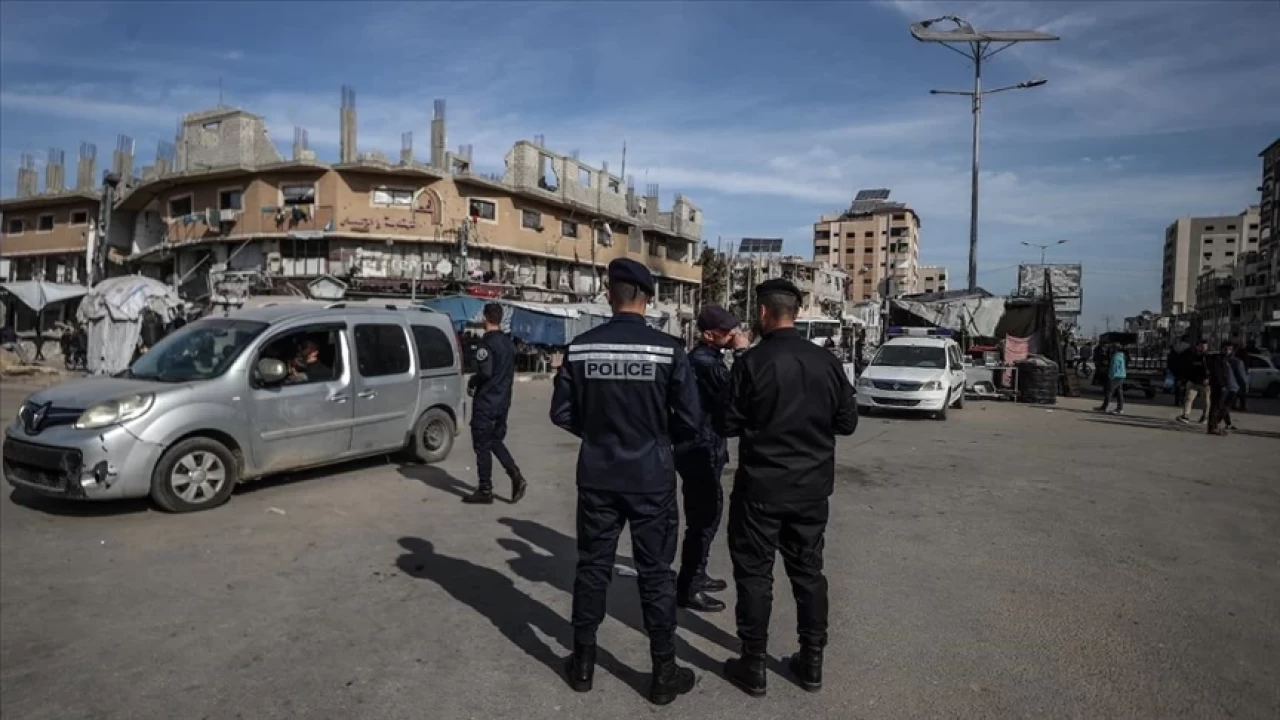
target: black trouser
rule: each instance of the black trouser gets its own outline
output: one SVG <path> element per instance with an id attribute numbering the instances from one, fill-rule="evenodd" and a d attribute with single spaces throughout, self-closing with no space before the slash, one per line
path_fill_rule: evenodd
<path id="1" fill-rule="evenodd" d="M 476 465 L 479 489 L 492 491 L 492 477 L 493 457 L 496 456 L 506 473 L 514 479 L 520 472 L 514 459 L 503 442 L 508 431 L 505 417 L 495 417 L 483 415 L 473 415 L 471 426 L 472 439 L 476 457 Z"/>
<path id="2" fill-rule="evenodd" d="M 678 508 L 674 489 L 661 494 L 632 494 L 579 488 L 576 519 L 578 555 L 572 607 L 572 621 L 575 643 L 594 644 L 598 627 L 606 616 L 607 594 L 613 571 L 618 540 L 624 525 L 629 523 L 645 630 L 650 638 L 651 653 L 662 655 L 675 651 L 676 613 L 675 574 L 670 567 L 675 555 L 679 527 Z"/>
<path id="3" fill-rule="evenodd" d="M 681 483 L 684 506 L 685 530 L 681 551 L 680 569 L 677 578 L 677 592 L 688 595 L 695 582 L 706 577 L 706 568 L 712 543 L 721 519 L 723 508 L 723 491 L 720 478 L 726 462 L 719 447 L 700 447 L 679 453 L 675 460 Z"/>
<path id="4" fill-rule="evenodd" d="M 1220 387 L 1215 387 L 1211 390 L 1208 426 L 1208 430 L 1213 430 L 1218 428 L 1222 425 L 1230 426 L 1232 423 L 1230 411 L 1236 400 L 1237 393 L 1233 391 L 1227 391 Z"/>
<path id="5" fill-rule="evenodd" d="M 1175 377 L 1174 382 L 1174 407 L 1182 408 L 1186 390 L 1186 382 L 1179 378 Z"/>
<path id="6" fill-rule="evenodd" d="M 764 503 L 747 500 L 735 492 L 729 502 L 728 541 L 737 593 L 736 620 L 744 654 L 762 654 L 767 651 L 768 629 L 772 606 L 774 553 L 781 551 L 785 570 L 790 580 L 797 608 L 797 628 L 801 645 L 818 648 L 826 647 L 828 633 L 828 582 L 823 573 L 823 554 L 825 531 L 829 515 L 828 499 L 790 503 Z"/>
<path id="7" fill-rule="evenodd" d="M 1106 411 L 1113 396 L 1115 397 L 1117 410 L 1124 411 L 1124 379 L 1118 379 L 1106 378 L 1104 385 L 1104 396 L 1101 411 Z"/>

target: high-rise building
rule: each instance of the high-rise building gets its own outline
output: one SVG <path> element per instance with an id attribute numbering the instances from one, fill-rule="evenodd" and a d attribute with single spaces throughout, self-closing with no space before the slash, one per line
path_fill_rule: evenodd
<path id="1" fill-rule="evenodd" d="M 1180 315 L 1196 309 L 1198 280 L 1201 274 L 1227 267 L 1234 267 L 1238 258 L 1258 249 L 1259 243 L 1257 232 L 1258 210 L 1256 205 L 1237 215 L 1198 218 L 1186 217 L 1178 219 L 1166 229 L 1163 254 L 1161 309 L 1164 314 Z"/>
<path id="2" fill-rule="evenodd" d="M 945 292 L 949 289 L 947 267 L 931 265 L 929 266 L 920 266 L 918 270 L 920 278 L 920 292 L 925 293 L 934 293 Z"/>
<path id="3" fill-rule="evenodd" d="M 918 214 L 906 204 L 888 201 L 890 191 L 885 189 L 859 191 L 850 207 L 842 213 L 822 216 L 814 225 L 814 259 L 845 271 L 849 277 L 847 296 L 853 302 L 888 296 L 893 297 L 920 292 L 919 240 L 921 223 Z"/>

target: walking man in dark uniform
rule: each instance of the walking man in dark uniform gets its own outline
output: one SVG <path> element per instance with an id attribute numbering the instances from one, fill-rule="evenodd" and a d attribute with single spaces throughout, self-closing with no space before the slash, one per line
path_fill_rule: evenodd
<path id="1" fill-rule="evenodd" d="M 471 427 L 478 479 L 478 490 L 462 499 L 466 504 L 492 504 L 494 498 L 492 482 L 493 457 L 495 456 L 512 481 L 511 503 L 518 503 L 524 496 L 528 485 L 504 443 L 507 430 L 507 419 L 511 404 L 514 379 L 515 349 L 513 342 L 501 329 L 503 309 L 499 303 L 488 303 L 483 310 L 485 332 L 476 351 L 477 371 L 469 381 L 468 390 L 473 396 Z"/>
<path id="2" fill-rule="evenodd" d="M 727 401 L 716 407 L 715 425 L 724 437 L 740 437 L 739 464 L 730 501 L 728 539 L 737 593 L 736 618 L 743 656 L 726 661 L 726 677 L 753 697 L 765 694 L 768 627 L 772 606 L 774 554 L 780 550 L 796 603 L 800 651 L 788 664 L 804 688 L 815 691 L 821 687 L 823 651 L 828 639 L 828 584 L 823 572 L 823 545 L 834 481 L 836 435 L 852 435 L 858 420 L 854 391 L 837 357 L 801 338 L 793 326 L 802 293 L 788 280 L 771 279 L 756 288 L 756 312 L 763 340 L 733 363 Z"/>
<path id="3" fill-rule="evenodd" d="M 726 590 L 727 582 L 709 577 L 706 570 L 711 545 L 722 516 L 723 494 L 720 477 L 728 460 L 728 443 L 712 428 L 710 413 L 715 404 L 723 401 L 728 386 L 729 372 L 722 352 L 729 347 L 746 349 L 746 338 L 736 333 L 740 321 L 719 305 L 708 305 L 702 309 L 696 321 L 702 340 L 689 354 L 688 359 L 696 381 L 703 417 L 703 424 L 696 439 L 676 446 L 676 466 L 682 481 L 681 487 L 684 503 L 685 527 L 677 585 L 677 606 L 700 612 L 718 612 L 726 607 L 724 602 L 707 594 Z"/>
<path id="4" fill-rule="evenodd" d="M 613 570 L 617 543 L 624 525 L 630 524 L 645 629 L 649 637 L 653 668 L 649 699 L 662 706 L 694 688 L 694 673 L 675 663 L 676 603 L 674 561 L 679 527 L 672 439 L 682 443 L 695 439 L 702 421 L 695 382 L 680 340 L 647 326 L 643 314 L 655 287 L 649 269 L 632 260 L 620 259 L 610 262 L 608 295 L 613 314 L 611 321 L 575 337 L 555 379 L 550 415 L 553 423 L 582 439 L 577 465 L 577 565 L 573 596 L 574 649 L 566 667 L 569 685 L 578 692 L 592 689 L 597 629 L 606 614 L 606 597 Z"/>

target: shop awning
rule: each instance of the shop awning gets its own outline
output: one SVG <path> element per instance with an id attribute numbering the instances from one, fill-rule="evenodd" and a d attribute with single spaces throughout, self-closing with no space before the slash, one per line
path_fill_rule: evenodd
<path id="1" fill-rule="evenodd" d="M 36 312 L 43 310 L 49 304 L 84 296 L 88 292 L 88 288 L 80 285 L 47 282 L 41 281 L 20 281 L 8 283 L 0 283 L 0 288 L 12 295 L 21 302 Z"/>

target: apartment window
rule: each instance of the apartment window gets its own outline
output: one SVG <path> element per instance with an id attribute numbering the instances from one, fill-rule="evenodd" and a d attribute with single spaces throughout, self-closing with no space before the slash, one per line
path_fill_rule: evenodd
<path id="1" fill-rule="evenodd" d="M 927 276 L 923 279 L 927 282 L 933 282 L 935 279 L 931 276 Z"/>
<path id="2" fill-rule="evenodd" d="M 1232 224 L 1228 224 L 1225 228 L 1229 231 L 1232 230 L 1236 230 L 1236 225 Z"/>
<path id="3" fill-rule="evenodd" d="M 393 188 L 376 188 L 372 195 L 372 201 L 374 205 L 385 207 L 412 207 L 414 190 Z"/>
<path id="4" fill-rule="evenodd" d="M 846 233 L 846 238 L 855 238 L 857 234 L 855 231 L 850 231 Z"/>
<path id="5" fill-rule="evenodd" d="M 89 211 L 81 210 L 71 212 L 70 226 L 80 226 L 87 225 L 89 218 Z"/>
<path id="6" fill-rule="evenodd" d="M 282 205 L 287 206 L 294 206 L 311 205 L 315 204 L 316 192 L 314 184 L 294 184 L 281 186 L 282 201 Z"/>
<path id="7" fill-rule="evenodd" d="M 562 221 L 562 236 L 572 238 L 578 238 L 578 224 L 571 221 Z"/>
<path id="8" fill-rule="evenodd" d="M 820 231 L 815 231 L 815 240 L 823 240 L 830 239 L 831 233 L 827 230 Z"/>
<path id="9" fill-rule="evenodd" d="M 1232 236 L 1225 239 L 1226 244 L 1227 243 L 1235 243 L 1236 241 L 1236 237 Z"/>
<path id="10" fill-rule="evenodd" d="M 1227 251 L 1225 254 L 1226 257 L 1231 257 L 1235 255 L 1236 254 L 1232 251 Z"/>
<path id="11" fill-rule="evenodd" d="M 496 203 L 486 200 L 473 198 L 469 200 L 469 214 L 471 217 L 491 221 L 496 221 Z"/>
<path id="12" fill-rule="evenodd" d="M 901 213 L 892 215 L 892 221 L 905 221 L 906 217 L 905 213 Z"/>
<path id="13" fill-rule="evenodd" d="M 236 211 L 243 210 L 243 193 L 241 189 L 229 189 L 219 191 L 219 210 L 231 210 Z"/>
<path id="14" fill-rule="evenodd" d="M 526 209 L 522 211 L 521 223 L 523 228 L 527 229 L 538 230 L 542 229 L 541 213 Z"/>
<path id="15" fill-rule="evenodd" d="M 1205 232 L 1213 231 L 1215 227 L 1215 226 L 1211 225 L 1207 225 L 1204 229 Z"/>
<path id="16" fill-rule="evenodd" d="M 179 197 L 171 198 L 167 203 L 168 217 L 173 218 L 181 218 L 193 214 L 194 208 L 192 195 L 188 194 Z"/>
<path id="17" fill-rule="evenodd" d="M 54 228 L 54 215 L 50 213 L 38 216 L 37 231 L 42 233 L 51 232 Z"/>
<path id="18" fill-rule="evenodd" d="M 863 234 L 865 238 L 873 238 L 874 236 L 874 231 L 867 231 Z"/>
<path id="19" fill-rule="evenodd" d="M 1205 244 L 1212 244 L 1214 240 L 1213 238 L 1203 238 L 1202 241 Z"/>
<path id="20" fill-rule="evenodd" d="M 6 234 L 11 235 L 22 235 L 25 229 L 25 223 L 23 219 L 15 218 L 8 221 L 6 228 Z"/>
<path id="21" fill-rule="evenodd" d="M 1247 226 L 1249 230 L 1255 230 L 1259 229 L 1259 223 L 1251 223 Z"/>

